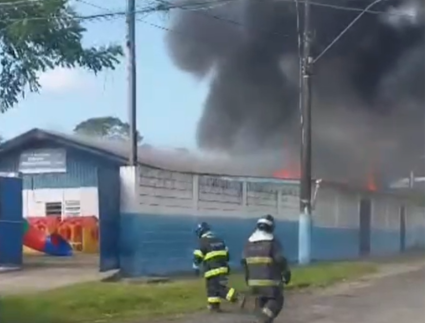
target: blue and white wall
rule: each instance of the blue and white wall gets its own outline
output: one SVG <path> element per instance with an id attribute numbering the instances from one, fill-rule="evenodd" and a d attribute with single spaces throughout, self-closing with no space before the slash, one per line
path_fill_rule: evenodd
<path id="1" fill-rule="evenodd" d="M 360 195 L 355 192 L 349 191 L 344 192 L 339 189 L 322 184 L 318 190 L 313 213 L 312 246 L 312 259 L 329 260 L 354 258 L 359 256 L 359 205 Z"/>
<path id="2" fill-rule="evenodd" d="M 111 170 L 117 172 L 120 166 L 119 162 L 114 162 L 90 153 L 74 148 L 61 145 L 49 140 L 42 140 L 29 143 L 17 149 L 6 154 L 2 154 L 0 161 L 0 172 L 20 172 L 20 158 L 22 153 L 34 152 L 46 150 L 61 151 L 65 154 L 66 162 L 64 171 L 60 172 L 36 172 L 24 173 L 23 178 L 23 189 L 22 193 L 23 205 L 23 217 L 42 216 L 46 216 L 45 204 L 52 202 L 63 202 L 63 216 L 69 215 L 67 208 L 68 204 L 80 205 L 79 213 L 82 215 L 92 215 L 99 216 L 98 197 L 98 170 L 102 169 Z"/>
<path id="3" fill-rule="evenodd" d="M 393 197 L 387 196 L 374 196 L 372 199 L 372 216 L 371 247 L 371 252 L 376 255 L 381 254 L 394 253 L 399 251 L 400 245 L 400 208 L 405 201 L 399 201 Z"/>
<path id="4" fill-rule="evenodd" d="M 406 209 L 406 244 L 407 248 L 417 248 L 415 247 L 421 248 L 425 246 L 425 211 L 424 207 L 419 207 L 413 204 L 409 204 Z"/>
<path id="5" fill-rule="evenodd" d="M 239 258 L 244 242 L 253 229 L 257 218 L 268 213 L 273 214 L 277 220 L 277 233 L 283 244 L 289 258 L 294 261 L 298 254 L 298 240 L 299 188 L 296 182 L 255 179 L 227 178 L 180 173 L 146 167 L 122 167 L 121 172 L 121 234 L 120 243 L 121 267 L 125 275 L 133 276 L 146 275 L 159 275 L 190 270 L 193 250 L 196 244 L 194 229 L 198 222 L 207 221 L 226 241 L 232 253 L 232 266 L 239 266 Z M 323 184 L 318 191 L 316 207 L 314 211 L 312 237 L 312 259 L 341 259 L 359 257 L 359 202 L 361 198 L 360 192 L 342 189 Z M 399 232 L 400 228 L 398 199 L 375 194 L 371 198 L 375 215 L 372 219 L 372 250 L 376 253 L 398 252 L 400 247 Z M 417 208 L 413 210 L 407 206 L 407 217 L 411 212 L 411 218 L 407 221 L 408 245 L 424 242 L 421 234 L 424 230 L 423 217 L 416 215 L 424 211 Z"/>

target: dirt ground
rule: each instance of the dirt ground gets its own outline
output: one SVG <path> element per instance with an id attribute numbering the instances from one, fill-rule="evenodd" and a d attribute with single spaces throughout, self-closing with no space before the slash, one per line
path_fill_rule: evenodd
<path id="1" fill-rule="evenodd" d="M 98 272 L 98 255 L 78 255 L 71 257 L 54 257 L 35 255 L 26 255 L 24 258 L 24 265 L 21 270 L 0 274 L 0 294 L 12 294 L 30 292 L 35 292 L 64 286 L 77 283 L 102 279 L 103 275 Z"/>
<path id="2" fill-rule="evenodd" d="M 353 282 L 345 282 L 330 288 L 304 292 L 294 292 L 287 294 L 284 310 L 275 322 L 308 323 L 339 323 L 354 322 L 377 323 L 387 323 L 424 322 L 425 316 L 425 259 L 406 262 L 382 264 L 381 269 L 378 273 Z M 176 320 L 157 321 L 156 323 L 251 323 L 255 322 L 253 316 L 249 314 L 228 313 L 212 314 L 202 313 Z"/>

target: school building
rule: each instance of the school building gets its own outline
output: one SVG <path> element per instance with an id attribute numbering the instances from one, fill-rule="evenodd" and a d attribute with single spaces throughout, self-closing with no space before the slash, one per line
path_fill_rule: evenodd
<path id="1" fill-rule="evenodd" d="M 211 170 L 193 169 L 192 163 L 182 163 L 183 168 L 173 167 L 167 155 L 163 159 L 155 158 L 149 149 L 139 155 L 139 167 L 127 167 L 127 148 L 39 129 L 34 129 L 0 145 L 0 173 L 17 173 L 22 183 L 21 198 L 11 198 L 10 184 L 14 181 L 3 178 L 0 183 L 0 265 L 23 257 L 10 255 L 23 249 L 16 247 L 20 238 L 18 228 L 24 217 L 59 215 L 66 217 L 95 215 L 99 220 L 100 240 L 100 270 L 120 269 L 125 276 L 160 275 L 189 270 L 193 250 L 195 246 L 194 226 L 200 221 L 207 221 L 224 237 L 232 252 L 233 265 L 237 267 L 242 246 L 253 229 L 257 218 L 269 212 L 277 218 L 277 233 L 291 259 L 296 260 L 298 256 L 299 183 L 294 181 L 232 176 L 236 174 L 215 175 Z M 367 191 L 353 188 L 323 180 L 316 189 L 316 200 L 311 233 L 311 257 L 315 260 L 349 259 L 371 254 L 397 253 L 408 248 L 424 246 L 424 208 L 400 194 Z M 12 213 L 11 201 L 16 204 Z"/>

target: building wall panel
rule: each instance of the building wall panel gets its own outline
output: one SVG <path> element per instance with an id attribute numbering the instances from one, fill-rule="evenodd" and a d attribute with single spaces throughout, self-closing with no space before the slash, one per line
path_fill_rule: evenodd
<path id="1" fill-rule="evenodd" d="M 88 153 L 71 148 L 66 148 L 66 155 L 67 173 L 27 174 L 23 175 L 24 184 L 24 188 L 31 190 L 37 189 L 60 188 L 93 187 L 97 187 L 97 167 L 103 167 L 119 169 L 119 165 Z M 41 142 L 39 143 L 22 147 L 22 149 L 12 152 L 0 159 L 0 172 L 17 172 L 19 169 L 19 159 L 21 153 L 32 149 L 65 148 L 51 142 Z"/>
<path id="2" fill-rule="evenodd" d="M 152 175 L 151 183 L 158 183 L 157 187 L 164 185 L 164 189 L 169 190 L 167 201 L 165 192 L 160 193 L 156 204 L 142 198 L 142 193 L 154 195 L 154 191 L 145 191 L 148 181 L 142 179 L 140 175 L 141 171 L 128 167 L 121 170 L 122 193 L 121 218 L 121 265 L 125 275 L 135 276 L 144 275 L 163 275 L 191 270 L 192 252 L 197 242 L 194 232 L 195 225 L 203 220 L 209 222 L 215 231 L 226 240 L 232 255 L 232 266 L 237 268 L 244 243 L 253 230 L 258 217 L 270 213 L 277 218 L 276 234 L 283 244 L 287 254 L 291 261 L 297 260 L 298 250 L 298 226 L 299 204 L 297 183 L 263 181 L 259 182 L 255 179 L 233 178 L 180 174 L 159 170 L 145 170 L 146 176 Z M 314 212 L 312 235 L 312 259 L 319 260 L 349 259 L 359 257 L 359 202 L 363 192 L 345 189 L 327 184 L 320 187 Z M 400 242 L 397 210 L 400 203 L 398 199 L 379 194 L 367 194 L 372 199 L 375 216 L 372 223 L 372 253 L 377 254 L 399 252 Z M 408 223 L 409 246 L 419 239 L 420 235 L 417 231 L 424 224 L 417 220 L 419 216 L 413 215 Z M 184 204 L 171 204 L 175 201 L 186 200 Z M 413 214 L 420 213 L 410 209 Z"/>
<path id="3" fill-rule="evenodd" d="M 419 247 L 423 248 L 425 244 L 425 208 L 418 206 L 409 203 L 406 208 L 406 246 L 410 248 L 414 248 Z"/>
<path id="4" fill-rule="evenodd" d="M 81 215 L 88 216 L 94 216 L 99 217 L 98 202 L 98 187 L 83 187 L 81 188 L 72 188 L 60 189 L 62 188 L 46 189 L 23 190 L 23 213 L 24 217 L 37 217 L 46 216 L 45 203 L 54 202 L 60 202 L 64 204 L 68 201 L 80 201 Z"/>

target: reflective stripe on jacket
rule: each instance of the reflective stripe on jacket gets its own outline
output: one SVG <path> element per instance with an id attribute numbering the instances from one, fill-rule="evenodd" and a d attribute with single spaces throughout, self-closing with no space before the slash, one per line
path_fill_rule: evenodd
<path id="1" fill-rule="evenodd" d="M 221 275 L 227 275 L 229 272 L 229 268 L 228 264 L 229 260 L 229 252 L 223 240 L 217 237 L 210 232 L 205 234 L 200 238 L 199 243 L 199 248 L 194 251 L 194 264 L 197 265 L 203 264 L 204 276 L 205 278 L 209 278 Z"/>
<path id="2" fill-rule="evenodd" d="M 282 285 L 282 275 L 287 266 L 286 259 L 283 255 L 281 245 L 275 240 L 263 240 L 261 241 L 248 241 L 244 249 L 242 262 L 245 267 L 248 286 L 253 287 L 274 287 Z"/>

